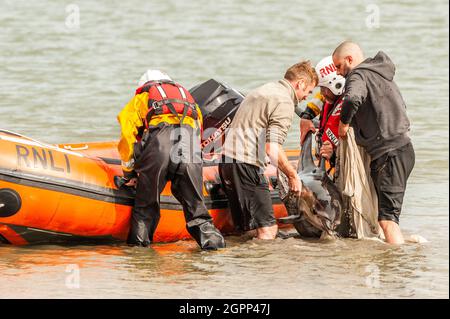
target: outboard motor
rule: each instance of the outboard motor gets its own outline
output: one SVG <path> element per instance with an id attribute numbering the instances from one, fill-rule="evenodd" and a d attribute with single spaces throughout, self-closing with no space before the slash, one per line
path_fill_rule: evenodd
<path id="1" fill-rule="evenodd" d="M 190 92 L 202 111 L 203 119 L 202 148 L 204 154 L 219 153 L 224 141 L 224 135 L 238 109 L 240 104 L 244 98 L 243 94 L 223 83 L 211 79 L 190 89 Z"/>

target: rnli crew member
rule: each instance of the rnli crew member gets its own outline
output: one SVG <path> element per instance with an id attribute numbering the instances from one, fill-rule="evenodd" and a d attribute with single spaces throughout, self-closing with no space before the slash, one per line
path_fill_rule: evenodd
<path id="1" fill-rule="evenodd" d="M 234 224 L 238 231 L 248 231 L 256 229 L 256 235 L 258 239 L 272 239 L 276 237 L 278 228 L 274 215 L 268 182 L 264 174 L 264 169 L 267 163 L 266 156 L 269 156 L 271 164 L 278 167 L 288 178 L 290 188 L 297 196 L 301 194 L 302 185 L 295 169 L 289 162 L 285 153 L 282 148 L 294 116 L 296 104 L 310 94 L 317 83 L 317 75 L 308 60 L 294 65 L 287 70 L 282 80 L 264 85 L 249 93 L 242 102 L 227 132 L 223 149 L 223 161 L 219 165 L 220 177 L 229 201 Z"/>
<path id="2" fill-rule="evenodd" d="M 340 118 L 340 114 L 343 101 L 343 94 L 345 83 L 345 78 L 336 74 L 336 69 L 331 56 L 323 58 L 317 65 L 315 69 L 319 79 L 318 85 L 321 89 L 308 104 L 305 109 L 301 114 L 300 126 L 301 138 L 301 144 L 308 131 L 316 131 L 312 120 L 320 115 L 319 122 L 319 128 L 316 136 L 319 147 L 319 154 L 330 161 L 331 166 L 334 167 L 336 158 L 336 149 L 339 143 L 339 139 L 338 130 Z"/>
<path id="3" fill-rule="evenodd" d="M 369 162 L 368 156 L 356 147 L 352 140 L 344 141 L 344 148 L 338 151 L 338 146 L 340 141 L 338 132 L 345 84 L 345 78 L 337 74 L 331 55 L 321 60 L 316 66 L 316 72 L 319 78 L 319 84 L 320 90 L 308 104 L 301 114 L 300 127 L 302 142 L 308 131 L 316 131 L 311 120 L 319 116 L 319 126 L 316 136 L 318 150 L 317 154 L 328 160 L 331 168 L 337 167 L 340 173 L 332 176 L 344 199 L 344 209 L 346 213 L 342 215 L 339 233 L 345 237 L 368 238 L 381 236 L 377 219 L 378 215 L 376 193 L 372 182 L 367 180 L 367 173 L 366 168 Z M 350 196 L 344 190 L 355 189 Z M 341 158 L 337 164 L 337 152 Z M 344 161 L 343 156 L 348 156 Z"/>
<path id="4" fill-rule="evenodd" d="M 364 59 L 363 50 L 355 43 L 347 41 L 339 45 L 333 53 L 333 59 L 338 74 L 346 78 L 344 101 L 342 106 L 339 133 L 340 137 L 345 138 L 350 124 L 354 129 L 356 143 L 364 148 L 371 157 L 371 174 L 378 197 L 378 220 L 388 243 L 397 244 L 405 243 L 399 225 L 399 219 L 408 178 L 414 166 L 415 160 L 415 153 L 409 136 L 410 124 L 406 111 L 406 106 L 398 87 L 394 81 L 395 67 L 392 61 L 382 50 L 373 58 Z"/>
<path id="5" fill-rule="evenodd" d="M 186 222 L 186 228 L 202 249 L 213 250 L 225 247 L 224 238 L 214 225 L 205 205 L 202 190 L 202 161 L 200 147 L 200 136 L 202 121 L 201 111 L 188 91 L 182 86 L 174 81 L 166 74 L 158 70 L 148 70 L 141 78 L 135 95 L 117 117 L 121 127 L 121 137 L 118 148 L 122 161 L 122 165 L 127 186 L 136 186 L 136 196 L 131 218 L 131 228 L 126 242 L 132 246 L 147 246 L 151 243 L 160 218 L 160 195 L 169 179 L 171 182 L 171 190 L 174 197 L 182 204 Z"/>

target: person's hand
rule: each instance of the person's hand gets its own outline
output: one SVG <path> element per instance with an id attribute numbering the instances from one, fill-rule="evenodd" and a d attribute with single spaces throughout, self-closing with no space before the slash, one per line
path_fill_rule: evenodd
<path id="1" fill-rule="evenodd" d="M 307 119 L 302 119 L 304 118 L 300 119 L 300 127 L 301 141 L 301 145 L 303 145 L 304 140 L 308 132 L 311 131 L 314 133 L 316 132 L 316 129 L 312 121 Z"/>
<path id="2" fill-rule="evenodd" d="M 320 156 L 324 157 L 324 158 L 329 160 L 332 157 L 333 153 L 333 147 L 330 141 L 325 141 L 322 145 L 319 152 L 320 154 Z"/>
<path id="3" fill-rule="evenodd" d="M 309 187 L 302 187 L 301 196 L 301 198 L 305 199 L 308 198 L 312 198 L 314 196 L 313 192 L 309 189 L 307 188 Z"/>
<path id="4" fill-rule="evenodd" d="M 131 178 L 126 184 L 125 182 L 125 186 L 132 187 L 136 187 L 137 183 L 137 177 L 133 177 L 135 178 Z"/>
<path id="5" fill-rule="evenodd" d="M 289 188 L 291 192 L 293 192 L 298 198 L 301 194 L 302 190 L 302 183 L 300 179 L 297 174 L 293 174 L 295 175 L 290 176 L 288 180 Z"/>
<path id="6" fill-rule="evenodd" d="M 346 138 L 349 127 L 349 124 L 345 124 L 340 121 L 339 124 L 338 133 L 340 138 Z"/>

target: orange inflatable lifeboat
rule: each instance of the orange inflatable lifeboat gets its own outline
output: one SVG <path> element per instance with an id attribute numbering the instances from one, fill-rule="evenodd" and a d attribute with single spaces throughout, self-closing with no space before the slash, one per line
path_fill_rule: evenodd
<path id="1" fill-rule="evenodd" d="M 12 132 L 0 130 L 0 242 L 18 245 L 33 243 L 71 242 L 89 240 L 96 242 L 120 240 L 124 241 L 127 236 L 134 195 L 130 189 L 117 189 L 114 183 L 114 177 L 122 174 L 116 142 L 53 145 L 45 144 Z M 217 227 L 225 234 L 233 231 L 233 225 L 226 197 L 221 188 L 217 165 L 211 160 L 218 143 L 222 140 L 224 132 L 231 121 L 243 97 L 239 92 L 217 81 L 210 80 L 193 88 L 191 93 L 201 108 L 204 116 L 203 146 L 205 162 L 203 172 L 205 203 Z M 161 218 L 154 237 L 154 242 L 170 242 L 189 238 L 181 205 L 172 195 L 169 182 L 161 195 Z M 285 208 L 273 187 L 272 182 L 276 176 L 276 169 L 269 165 L 265 172 L 270 182 L 274 211 L 277 218 L 287 216 Z M 292 151 L 287 153 L 294 162 L 298 159 L 299 151 Z"/>
<path id="2" fill-rule="evenodd" d="M 133 199 L 131 190 L 118 190 L 114 184 L 114 176 L 122 174 L 115 142 L 57 145 L 48 145 L 8 131 L 0 131 L 0 240 L 6 243 L 18 245 L 33 243 L 72 242 L 83 240 L 91 240 L 97 242 L 124 241 L 127 236 Z M 217 164 L 205 164 L 203 171 L 205 202 L 216 226 L 225 234 L 233 231 L 233 225 L 226 198 L 220 187 Z M 154 238 L 156 242 L 169 242 L 190 238 L 186 230 L 182 207 L 170 193 L 170 182 L 161 195 L 161 218 Z M 271 185 L 274 210 L 277 218 L 287 215 L 284 206 L 279 199 L 277 191 Z M 276 175 L 276 169 L 270 165 L 265 172 L 269 180 Z M 298 159 L 298 152 L 293 151 L 288 153 L 292 159 Z"/>

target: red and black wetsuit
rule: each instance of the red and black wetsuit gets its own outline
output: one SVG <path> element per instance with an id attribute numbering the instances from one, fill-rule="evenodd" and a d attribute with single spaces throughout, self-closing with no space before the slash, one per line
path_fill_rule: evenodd
<path id="1" fill-rule="evenodd" d="M 323 107 L 320 118 L 320 122 L 318 136 L 318 140 L 320 145 L 327 141 L 331 142 L 334 150 L 335 151 L 339 143 L 339 136 L 338 131 L 340 119 L 341 109 L 343 102 L 343 94 L 333 104 L 326 102 Z M 330 163 L 334 166 L 336 156 L 334 151 L 332 158 L 330 159 Z"/>

